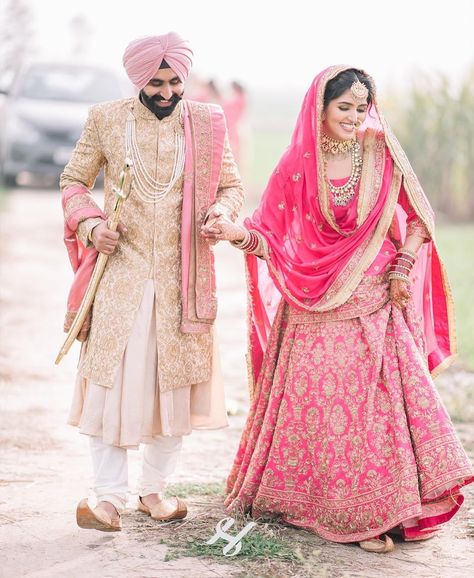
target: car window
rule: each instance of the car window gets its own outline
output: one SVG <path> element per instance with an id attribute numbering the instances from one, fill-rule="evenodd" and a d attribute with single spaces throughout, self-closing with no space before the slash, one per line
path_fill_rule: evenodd
<path id="1" fill-rule="evenodd" d="M 59 67 L 37 66 L 31 68 L 26 72 L 18 92 L 18 96 L 32 99 L 92 103 L 120 98 L 121 90 L 117 78 L 107 70 L 98 70 L 85 67 Z"/>

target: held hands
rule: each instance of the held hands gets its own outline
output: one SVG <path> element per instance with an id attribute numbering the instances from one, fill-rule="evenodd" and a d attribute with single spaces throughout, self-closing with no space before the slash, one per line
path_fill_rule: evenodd
<path id="1" fill-rule="evenodd" d="M 407 305 L 411 297 L 411 292 L 408 283 L 400 279 L 392 279 L 390 282 L 390 297 L 394 306 L 401 310 L 403 310 Z"/>
<path id="2" fill-rule="evenodd" d="M 103 221 L 103 222 L 94 227 L 91 236 L 93 244 L 97 251 L 106 255 L 111 255 L 114 251 L 118 243 L 121 234 L 127 233 L 127 229 L 119 222 L 116 232 L 109 230 L 107 221 Z"/>
<path id="3" fill-rule="evenodd" d="M 240 241 L 244 239 L 246 235 L 246 229 L 239 225 L 235 224 L 218 209 L 216 208 L 211 210 L 201 228 L 201 234 L 211 245 L 215 245 L 219 241 L 225 240 L 230 241 Z"/>

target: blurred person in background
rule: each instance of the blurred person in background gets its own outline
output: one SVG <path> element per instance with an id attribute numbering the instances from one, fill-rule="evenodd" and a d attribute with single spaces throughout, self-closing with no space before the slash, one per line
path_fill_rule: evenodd
<path id="1" fill-rule="evenodd" d="M 342 543 L 357 542 L 367 552 L 391 552 L 395 546 L 388 532 L 410 542 L 434 537 L 440 525 L 452 518 L 464 502 L 460 488 L 474 481 L 474 472 L 431 378 L 447 366 L 456 352 L 452 293 L 434 241 L 434 220 L 431 207 L 401 147 L 378 108 L 373 80 L 361 70 L 335 65 L 317 75 L 304 99 L 290 145 L 273 172 L 256 212 L 241 226 L 222 218 L 201 232 L 211 242 L 226 239 L 246 253 L 250 314 L 249 342 L 253 393 L 251 407 L 228 483 L 227 508 L 248 511 L 255 517 L 271 514 L 288 523 L 313 531 L 328 540 Z"/>
<path id="2" fill-rule="evenodd" d="M 68 303 L 65 330 L 69 327 L 80 304 L 85 285 L 81 278 L 90 276 L 98 251 L 110 256 L 96 295 L 90 325 L 81 330 L 83 344 L 69 422 L 89 437 L 97 505 L 94 509 L 84 498 L 77 507 L 78 526 L 105 531 L 119 531 L 128 491 L 127 450 L 145 443 L 138 509 L 163 522 L 186 517 L 186 504 L 177 498 L 164 498 L 165 482 L 175 467 L 183 437 L 195 429 L 215 429 L 227 426 L 222 379 L 212 329 L 216 314 L 215 279 L 212 250 L 198 232 L 204 221 L 225 215 L 231 221 L 236 218 L 244 197 L 241 182 L 229 145 L 223 112 L 219 106 L 183 100 L 184 84 L 191 68 L 193 54 L 188 42 L 173 32 L 164 35 L 142 38 L 129 43 L 122 60 L 128 76 L 139 91 L 139 96 L 93 106 L 72 156 L 60 178 L 68 252 L 76 275 Z M 115 204 L 114 189 L 127 156 L 132 162 L 132 189 L 124 204 L 118 232 L 109 231 L 107 220 Z M 101 166 L 105 173 L 105 209 L 100 209 L 90 192 Z"/>
<path id="3" fill-rule="evenodd" d="M 241 136 L 240 132 L 247 108 L 247 96 L 243 85 L 236 81 L 231 82 L 231 92 L 229 96 L 223 100 L 222 104 L 226 118 L 229 135 L 230 145 L 239 168 L 242 160 L 241 141 Z"/>
<path id="4" fill-rule="evenodd" d="M 210 103 L 217 104 L 221 104 L 222 98 L 220 91 L 215 81 L 213 79 L 206 81 L 200 81 L 193 91 L 192 96 L 193 100 L 200 102 Z M 229 134 L 229 140 L 230 138 L 230 128 L 227 122 Z M 234 152 L 233 150 L 234 158 L 235 156 Z"/>

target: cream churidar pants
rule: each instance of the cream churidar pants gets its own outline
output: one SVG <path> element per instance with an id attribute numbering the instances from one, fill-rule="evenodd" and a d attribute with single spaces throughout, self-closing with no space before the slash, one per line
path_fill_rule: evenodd
<path id="1" fill-rule="evenodd" d="M 151 279 L 146 283 L 141 304 L 136 316 L 128 342 L 112 388 L 103 387 L 78 376 L 68 423 L 79 427 L 81 433 L 91 436 L 91 449 L 93 461 L 95 491 L 98 498 L 110 497 L 110 502 L 114 496 L 119 496 L 118 503 L 122 503 L 127 490 L 127 468 L 126 449 L 131 448 L 137 449 L 141 443 L 146 443 L 140 491 L 142 495 L 161 492 L 164 488 L 164 481 L 174 469 L 181 446 L 182 436 L 190 434 L 193 429 L 219 429 L 228 425 L 224 399 L 224 391 L 216 340 L 214 344 L 212 376 L 208 382 L 200 383 L 164 392 L 159 391 L 157 376 L 156 318 L 154 285 Z"/>
<path id="2" fill-rule="evenodd" d="M 90 436 L 90 445 L 94 477 L 94 491 L 97 501 L 107 501 L 113 504 L 119 513 L 123 511 L 127 502 L 128 482 L 127 450 L 125 449 L 103 443 L 101 438 Z M 138 490 L 139 497 L 155 493 L 159 494 L 162 498 L 167 478 L 172 474 L 175 468 L 182 443 L 182 437 L 172 436 L 157 436 L 150 445 L 146 443 L 143 456 L 142 472 Z"/>

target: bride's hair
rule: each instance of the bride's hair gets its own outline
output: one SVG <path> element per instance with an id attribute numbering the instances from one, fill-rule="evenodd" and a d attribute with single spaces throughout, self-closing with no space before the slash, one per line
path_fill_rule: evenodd
<path id="1" fill-rule="evenodd" d="M 370 105 L 372 101 L 374 90 L 370 79 L 363 71 L 356 69 L 348 69 L 341 72 L 327 83 L 324 94 L 324 107 L 326 107 L 329 102 L 337 98 L 347 90 L 350 89 L 353 83 L 359 81 L 366 86 L 369 91 L 368 100 L 368 104 Z"/>

